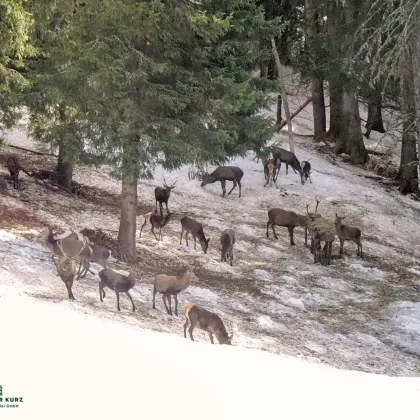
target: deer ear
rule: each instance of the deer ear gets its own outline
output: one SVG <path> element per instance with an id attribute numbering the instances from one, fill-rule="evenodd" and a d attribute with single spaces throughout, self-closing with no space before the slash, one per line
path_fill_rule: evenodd
<path id="1" fill-rule="evenodd" d="M 210 241 L 210 238 L 207 239 L 207 245 Z"/>
<path id="2" fill-rule="evenodd" d="M 233 332 L 229 337 L 229 341 L 231 342 L 233 338 Z"/>

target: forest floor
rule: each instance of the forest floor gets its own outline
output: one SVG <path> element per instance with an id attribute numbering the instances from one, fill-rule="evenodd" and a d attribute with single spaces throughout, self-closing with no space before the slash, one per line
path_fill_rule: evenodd
<path id="1" fill-rule="evenodd" d="M 420 202 L 400 195 L 389 179 L 369 179 L 372 173 L 361 167 L 354 167 L 315 148 L 311 138 L 302 135 L 308 132 L 309 108 L 294 121 L 296 154 L 301 161 L 311 159 L 312 182 L 301 185 L 299 177 L 291 168 L 287 176 L 283 164 L 278 180 L 278 188 L 264 188 L 263 164 L 253 161 L 253 155 L 231 161 L 244 170 L 242 197 L 238 198 L 238 190 L 222 199 L 220 183 L 200 187 L 200 181 L 188 179 L 188 166 L 169 173 L 158 167 L 153 181 L 140 181 L 138 189 L 139 204 L 138 230 L 143 222 L 142 214 L 154 209 L 154 188 L 163 184 L 164 176 L 169 184 L 178 180 L 169 201 L 169 209 L 175 212 L 174 219 L 163 230 L 163 241 L 157 242 L 147 227 L 137 245 L 141 275 L 132 293 L 137 309 L 133 315 L 126 297 L 121 298 L 121 312 L 117 312 L 114 294 L 109 294 L 101 304 L 98 294 L 98 277 L 91 274 L 74 284 L 75 302 L 69 303 L 64 285 L 56 275 L 47 250 L 41 243 L 39 232 L 48 223 L 60 233 L 69 229 L 102 228 L 113 234 L 119 229 L 120 182 L 110 177 L 108 168 L 76 167 L 74 180 L 90 188 L 86 198 L 71 197 L 63 192 L 52 192 L 25 175 L 21 175 L 22 189 L 16 192 L 9 186 L 8 194 L 0 196 L 0 300 L 15 294 L 28 296 L 37 301 L 47 301 L 82 313 L 128 325 L 132 327 L 182 335 L 183 316 L 168 316 L 159 298 L 156 311 L 152 309 L 152 280 L 157 273 L 177 273 L 185 263 L 191 265 L 199 280 L 179 295 L 180 315 L 185 304 L 196 303 L 216 312 L 222 317 L 235 345 L 293 356 L 343 369 L 399 376 L 420 376 L 420 223 Z M 345 243 L 343 258 L 339 258 L 337 240 L 333 246 L 333 263 L 329 266 L 314 265 L 311 253 L 304 245 L 303 229 L 295 229 L 296 246 L 290 247 L 286 228 L 277 227 L 278 240 L 266 237 L 267 210 L 278 207 L 304 214 L 308 203 L 314 210 L 315 196 L 321 199 L 319 212 L 332 221 L 337 213 L 346 217 L 345 222 L 362 230 L 364 259 L 357 257 L 355 243 Z M 208 254 L 180 242 L 180 218 L 188 214 L 203 224 L 205 235 L 211 238 Z M 0 152 L 1 168 L 9 154 L 17 154 L 26 169 L 54 169 L 55 157 L 39 156 L 5 146 Z M 233 267 L 220 262 L 220 233 L 227 228 L 235 229 L 237 239 Z M 8 144 L 36 149 L 37 145 L 20 129 L 6 134 Z M 287 146 L 287 134 L 283 132 L 272 140 Z M 197 331 L 196 340 L 207 341 L 208 335 Z M 124 266 L 111 259 L 110 267 L 124 270 Z"/>

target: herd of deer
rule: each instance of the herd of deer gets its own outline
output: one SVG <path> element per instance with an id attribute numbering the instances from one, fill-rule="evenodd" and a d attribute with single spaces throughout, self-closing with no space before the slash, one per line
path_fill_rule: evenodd
<path id="1" fill-rule="evenodd" d="M 52 253 L 52 260 L 60 277 L 65 284 L 70 300 L 75 300 L 72 290 L 73 282 L 76 275 L 76 260 L 80 261 L 76 279 L 85 277 L 90 268 L 90 263 L 98 263 L 102 268 L 99 272 L 99 293 L 101 303 L 105 295 L 104 288 L 108 287 L 116 293 L 118 311 L 120 311 L 119 294 L 124 292 L 132 303 L 132 310 L 135 311 L 135 305 L 129 292 L 136 283 L 135 274 L 123 275 L 107 267 L 110 251 L 104 247 L 89 243 L 73 231 L 66 237 L 56 238 L 50 228 L 40 232 L 45 244 Z M 363 256 L 360 229 L 342 224 L 343 217 L 336 216 L 334 225 L 317 213 L 320 200 L 316 199 L 317 203 L 314 213 L 310 213 L 307 204 L 306 215 L 300 215 L 295 212 L 272 207 L 268 212 L 268 221 L 266 227 L 266 234 L 268 238 L 270 225 L 275 238 L 278 239 L 275 229 L 275 225 L 288 228 L 290 239 L 290 245 L 295 245 L 293 237 L 294 228 L 302 226 L 305 230 L 305 245 L 306 247 L 308 230 L 311 237 L 311 251 L 314 255 L 314 262 L 330 264 L 332 244 L 337 235 L 340 241 L 340 254 L 342 254 L 344 241 L 350 240 L 358 244 L 357 255 Z M 231 344 L 232 336 L 228 334 L 221 318 L 216 314 L 194 304 L 188 304 L 184 309 L 186 320 L 184 326 L 184 337 L 189 326 L 189 337 L 193 340 L 193 328 L 198 328 L 208 332 L 213 344 L 213 333 L 220 344 Z M 152 308 L 155 309 L 156 294 L 160 292 L 167 314 L 172 315 L 171 295 L 175 302 L 175 315 L 178 315 L 178 294 L 187 288 L 195 276 L 188 266 L 181 276 L 159 274 L 154 278 Z M 277 179 L 282 162 L 286 164 L 286 175 L 289 166 L 300 175 L 302 185 L 309 177 L 310 183 L 311 166 L 308 161 L 299 162 L 295 154 L 280 148 L 275 148 L 270 159 L 263 161 L 265 181 L 264 187 L 274 182 L 277 188 Z M 168 202 L 172 191 L 175 187 L 175 183 L 169 187 L 165 180 L 163 188 L 159 187 L 155 189 L 156 211 L 145 214 L 145 220 L 140 230 L 140 237 L 146 224 L 151 224 L 151 230 L 157 241 L 162 240 L 162 229 L 170 220 L 173 213 L 169 213 Z M 214 172 L 203 176 L 201 186 L 220 181 L 223 193 L 222 197 L 226 196 L 226 181 L 233 181 L 233 186 L 228 195 L 238 186 L 241 198 L 241 180 L 244 173 L 238 166 L 219 166 Z M 181 220 L 181 230 L 180 245 L 184 236 L 187 247 L 189 234 L 194 238 L 194 250 L 198 240 L 205 255 L 209 246 L 210 238 L 206 238 L 202 224 L 186 215 Z M 234 230 L 227 229 L 220 235 L 221 253 L 221 261 L 233 264 L 233 249 L 236 240 Z M 19 165 L 15 158 L 9 158 L 7 163 L 15 188 L 18 188 Z M 163 215 L 163 204 L 166 204 L 166 216 Z M 159 229 L 159 238 L 154 231 L 155 227 Z M 158 214 L 158 202 L 160 210 Z"/>

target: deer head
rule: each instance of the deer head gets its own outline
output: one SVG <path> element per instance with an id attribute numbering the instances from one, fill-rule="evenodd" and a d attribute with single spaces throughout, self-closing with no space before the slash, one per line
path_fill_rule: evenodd
<path id="1" fill-rule="evenodd" d="M 176 185 L 177 179 L 171 186 L 167 185 L 166 180 L 164 177 L 164 187 L 168 192 L 168 193 L 172 192 L 170 191 L 175 188 L 175 183 Z"/>

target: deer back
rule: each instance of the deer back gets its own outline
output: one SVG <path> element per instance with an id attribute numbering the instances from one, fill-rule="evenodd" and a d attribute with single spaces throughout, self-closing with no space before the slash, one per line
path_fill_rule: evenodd
<path id="1" fill-rule="evenodd" d="M 235 232 L 231 229 L 227 229 L 222 232 L 222 233 L 220 237 L 220 241 L 222 246 L 222 250 L 228 250 L 232 249 L 232 248 L 235 243 Z"/>

